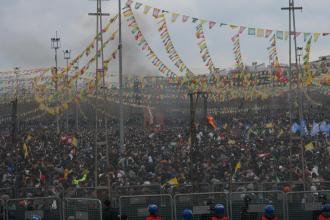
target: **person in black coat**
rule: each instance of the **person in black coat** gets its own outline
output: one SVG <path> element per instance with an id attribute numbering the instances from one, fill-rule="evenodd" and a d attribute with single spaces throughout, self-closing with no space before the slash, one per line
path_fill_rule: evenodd
<path id="1" fill-rule="evenodd" d="M 117 211 L 113 208 L 111 206 L 111 202 L 109 200 L 105 200 L 104 203 L 103 216 L 103 220 L 119 220 L 119 216 Z"/>

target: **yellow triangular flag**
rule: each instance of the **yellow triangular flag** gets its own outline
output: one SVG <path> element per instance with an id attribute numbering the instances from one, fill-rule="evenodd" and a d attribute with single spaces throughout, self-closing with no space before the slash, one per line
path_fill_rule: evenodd
<path id="1" fill-rule="evenodd" d="M 313 142 L 308 143 L 310 144 L 305 145 L 305 151 L 312 151 L 314 148 Z"/>
<path id="2" fill-rule="evenodd" d="M 242 163 L 238 162 L 235 167 L 235 172 L 237 172 L 240 168 L 241 170 L 241 164 Z"/>
<path id="3" fill-rule="evenodd" d="M 29 150 L 27 145 L 25 142 L 23 145 L 24 156 L 25 160 L 27 158 L 29 154 Z"/>
<path id="4" fill-rule="evenodd" d="M 167 184 L 172 185 L 179 185 L 177 177 L 175 177 L 171 179 L 167 182 Z"/>

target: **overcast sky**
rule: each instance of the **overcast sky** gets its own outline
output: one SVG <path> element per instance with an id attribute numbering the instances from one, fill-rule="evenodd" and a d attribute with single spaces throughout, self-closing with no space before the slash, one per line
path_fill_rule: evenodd
<path id="1" fill-rule="evenodd" d="M 81 51 L 95 34 L 95 17 L 88 16 L 88 12 L 95 12 L 96 1 L 79 0 L 0 0 L 0 70 L 9 70 L 16 66 L 23 68 L 54 66 L 53 52 L 50 48 L 50 38 L 58 31 L 61 38 L 62 47 L 59 55 L 60 65 L 64 64 L 62 49 L 71 49 L 74 55 Z M 282 30 L 288 30 L 288 12 L 281 11 L 280 7 L 288 5 L 288 0 L 140 0 L 138 1 L 156 7 L 183 14 L 215 21 L 255 27 L 261 27 Z M 297 31 L 310 32 L 330 32 L 329 19 L 330 0 L 296 0 L 296 5 L 303 5 L 303 12 L 297 12 Z M 188 66 L 201 71 L 206 71 L 201 60 L 194 35 L 195 29 L 193 22 L 183 23 L 178 21 L 174 23 L 169 22 L 169 28 L 176 48 Z M 234 62 L 230 37 L 235 33 L 227 28 L 214 28 L 205 32 L 210 52 L 217 66 L 222 68 L 232 66 Z M 124 24 L 124 36 L 125 48 L 124 55 L 126 72 L 150 71 L 156 73 L 157 71 L 139 50 L 132 36 L 127 30 L 126 22 Z M 163 61 L 174 69 L 163 48 L 157 30 L 157 23 L 150 15 L 144 15 L 141 8 L 140 11 L 134 11 L 138 21 L 147 39 Z M 254 61 L 267 62 L 267 53 L 266 49 L 269 44 L 268 40 L 249 36 L 245 33 L 241 39 L 242 56 L 245 63 L 250 63 Z M 316 60 L 318 56 L 330 54 L 330 36 L 326 38 L 321 38 L 317 43 L 312 45 L 312 58 Z M 282 63 L 287 62 L 287 41 L 278 42 L 279 57 Z M 112 0 L 104 2 L 104 11 L 114 13 L 118 2 Z M 299 46 L 304 46 L 303 37 L 300 37 Z M 112 70 L 116 72 L 116 64 L 112 64 Z M 108 51 L 112 50 L 114 44 Z"/>

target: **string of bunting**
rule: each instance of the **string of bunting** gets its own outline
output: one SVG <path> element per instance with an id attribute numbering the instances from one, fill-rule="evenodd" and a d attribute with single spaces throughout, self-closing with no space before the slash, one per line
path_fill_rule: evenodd
<path id="1" fill-rule="evenodd" d="M 50 107 L 47 103 L 50 101 L 52 101 L 57 97 L 55 96 L 50 96 L 47 100 L 45 99 L 43 94 L 40 90 L 36 91 L 35 98 L 38 104 L 40 109 L 47 112 L 52 115 L 54 115 L 59 114 L 68 109 L 70 103 L 74 102 L 78 105 L 82 100 L 82 99 L 93 92 L 94 92 L 95 88 L 95 84 L 94 80 L 96 79 L 92 79 L 90 80 L 89 80 L 86 86 L 86 88 L 81 89 L 79 93 L 74 96 L 70 97 L 69 97 L 65 100 L 60 101 L 58 105 Z M 116 58 L 116 56 L 118 49 L 115 49 L 115 51 L 111 53 L 110 57 L 105 60 L 106 66 L 112 60 Z M 98 74 L 96 77 L 100 80 L 101 75 Z M 82 68 L 86 68 L 86 67 L 89 63 L 88 61 L 88 63 Z M 103 73 L 107 74 L 107 70 Z"/>
<path id="2" fill-rule="evenodd" d="M 304 82 L 305 81 L 307 86 L 310 86 L 312 83 L 312 76 L 313 78 L 310 68 L 310 58 L 311 46 L 311 42 L 312 38 L 310 37 L 307 42 L 305 48 L 305 53 L 303 58 L 304 66 L 305 80 L 304 78 L 302 82 Z"/>
<path id="3" fill-rule="evenodd" d="M 131 0 L 128 0 L 126 4 L 131 5 L 135 2 L 135 6 L 134 6 L 136 10 L 142 9 L 144 14 L 149 14 L 150 10 L 152 12 L 152 16 L 157 17 L 163 12 L 170 14 L 172 23 L 180 21 L 183 23 L 187 23 L 190 22 L 195 23 L 200 22 L 208 24 L 209 29 L 214 29 L 215 27 L 222 28 L 228 28 L 231 30 L 243 29 L 242 34 L 247 29 L 247 35 L 251 36 L 255 36 L 259 38 L 266 38 L 270 37 L 273 32 L 278 40 L 287 40 L 289 35 L 288 31 L 278 30 L 270 28 L 252 27 L 248 27 L 244 25 L 233 24 L 229 24 L 225 22 L 219 22 L 195 17 L 188 15 L 181 14 L 176 12 L 171 12 L 167 10 L 162 9 L 153 7 L 149 5 L 139 2 Z M 303 35 L 305 42 L 311 35 L 316 43 L 320 36 L 325 37 L 330 36 L 330 32 L 313 32 L 315 33 L 309 32 L 297 32 L 292 34 L 294 34 L 298 37 Z"/>
<path id="4" fill-rule="evenodd" d="M 178 75 L 175 73 L 160 60 L 156 54 L 152 49 L 144 37 L 137 23 L 132 10 L 128 1 L 127 4 L 124 10 L 123 14 L 126 19 L 128 26 L 131 30 L 131 32 L 140 47 L 141 47 L 142 51 L 146 52 L 146 56 L 157 69 L 162 73 L 169 77 L 174 78 Z"/>
<path id="5" fill-rule="evenodd" d="M 163 14 L 159 16 L 159 20 L 161 20 L 158 22 L 159 26 L 158 30 L 160 34 L 161 39 L 165 49 L 169 57 L 169 58 L 173 63 L 179 70 L 180 72 L 185 73 L 189 76 L 193 74 L 192 72 L 186 65 L 181 58 L 176 50 L 172 41 L 169 33 L 167 24 L 165 14 Z"/>
<path id="6" fill-rule="evenodd" d="M 285 76 L 284 75 L 282 70 L 280 66 L 279 57 L 278 59 L 277 49 L 276 38 L 275 33 L 271 38 L 270 40 L 271 44 L 267 49 L 268 51 L 270 63 L 271 63 L 273 68 L 274 68 L 275 74 L 275 79 L 279 81 L 281 81 L 286 83 L 288 82 L 288 78 Z"/>

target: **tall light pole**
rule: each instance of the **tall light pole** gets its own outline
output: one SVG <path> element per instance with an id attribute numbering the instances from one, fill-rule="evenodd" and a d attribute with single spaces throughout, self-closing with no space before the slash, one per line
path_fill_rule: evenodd
<path id="1" fill-rule="evenodd" d="M 297 79 L 297 88 L 300 93 L 301 93 L 300 88 L 300 79 L 299 74 L 298 57 L 297 36 L 296 28 L 295 15 L 295 11 L 297 10 L 301 10 L 304 8 L 300 7 L 295 7 L 294 0 L 289 0 L 289 7 L 280 8 L 283 10 L 289 10 L 289 95 L 290 117 L 290 127 L 292 124 L 292 106 L 291 102 L 292 82 L 292 34 L 294 37 L 294 47 L 295 59 L 296 71 L 298 72 Z M 301 128 L 300 135 L 301 160 L 302 166 L 302 170 L 304 190 L 305 190 L 306 184 L 305 170 L 304 151 L 304 128 Z M 302 123 L 303 119 L 303 114 L 302 103 L 300 100 L 299 105 L 299 113 L 300 123 Z M 292 148 L 292 136 L 290 131 L 290 148 Z"/>
<path id="2" fill-rule="evenodd" d="M 75 106 L 75 124 L 76 132 L 78 132 L 79 125 L 78 112 L 78 103 L 76 103 Z M 80 77 L 78 77 L 75 82 L 75 94 L 77 97 L 78 93 L 78 78 Z M 77 62 L 75 66 L 74 65 L 74 69 L 76 72 L 79 68 L 79 64 Z"/>
<path id="3" fill-rule="evenodd" d="M 71 52 L 71 50 L 65 50 L 63 51 L 64 55 L 64 59 L 66 60 L 66 78 L 65 76 L 66 97 L 70 96 L 69 95 L 68 79 L 69 71 L 69 60 L 71 57 L 70 58 Z M 69 109 L 67 109 L 66 112 L 65 117 L 66 115 L 66 132 L 70 131 L 69 130 Z"/>
<path id="4" fill-rule="evenodd" d="M 95 49 L 96 53 L 95 60 L 95 75 L 96 73 L 95 80 L 95 94 L 96 98 L 95 107 L 97 107 L 98 98 L 99 74 L 102 74 L 103 80 L 104 83 L 104 63 L 103 42 L 102 21 L 102 17 L 104 16 L 108 16 L 111 14 L 107 13 L 102 13 L 102 0 L 97 0 L 96 13 L 89 13 L 89 15 L 96 16 L 96 44 Z M 98 127 L 99 119 L 97 109 L 95 112 L 95 129 L 94 150 L 94 187 L 96 188 L 98 185 L 98 145 L 103 145 L 98 142 Z M 108 144 L 106 140 L 105 144 L 107 148 Z M 100 56 L 101 58 L 101 63 L 100 60 Z"/>
<path id="5" fill-rule="evenodd" d="M 125 150 L 124 137 L 124 125 L 123 102 L 123 77 L 122 58 L 122 47 L 123 49 L 122 40 L 122 24 L 121 5 L 121 0 L 118 0 L 118 6 L 119 26 L 119 43 L 118 47 L 119 51 L 119 87 L 120 93 L 119 91 L 120 105 L 119 111 L 120 113 L 120 150 L 121 154 L 124 154 Z"/>
<path id="6" fill-rule="evenodd" d="M 55 37 L 51 38 L 51 48 L 54 49 L 55 55 L 55 73 L 54 71 L 55 77 L 54 76 L 55 81 L 55 91 L 57 94 L 58 88 L 58 80 L 57 78 L 58 66 L 57 51 L 60 47 L 60 39 L 57 34 L 57 30 L 56 33 Z M 61 133 L 60 132 L 59 123 L 59 117 L 57 113 L 56 118 L 56 122 L 57 134 Z"/>

